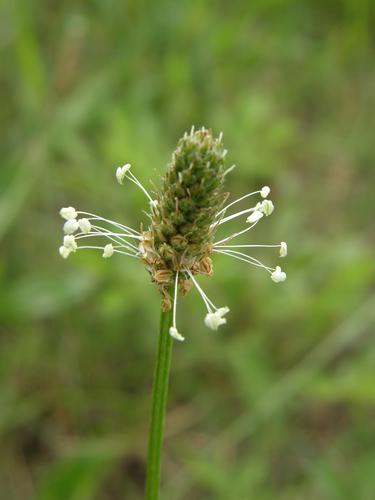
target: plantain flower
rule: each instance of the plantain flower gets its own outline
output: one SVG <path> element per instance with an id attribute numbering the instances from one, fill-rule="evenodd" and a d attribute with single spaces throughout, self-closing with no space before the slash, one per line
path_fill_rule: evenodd
<path id="1" fill-rule="evenodd" d="M 193 286 L 201 297 L 206 310 L 204 324 L 213 331 L 226 323 L 226 315 L 229 311 L 228 306 L 216 307 L 203 290 L 197 279 L 199 275 L 210 276 L 214 273 L 212 259 L 215 254 L 230 257 L 262 269 L 269 273 L 272 280 L 277 283 L 285 281 L 286 275 L 279 266 L 269 267 L 248 253 L 253 248 L 278 248 L 280 257 L 287 256 L 287 244 L 229 244 L 235 239 L 247 233 L 258 224 L 260 220 L 271 215 L 275 207 L 268 197 L 271 189 L 267 186 L 247 194 L 225 205 L 228 196 L 223 190 L 225 178 L 234 167 L 226 167 L 226 150 L 223 145 L 221 134 L 216 138 L 205 128 L 195 131 L 193 127 L 190 133 L 186 133 L 180 140 L 165 173 L 159 190 L 152 196 L 133 173 L 129 163 L 117 168 L 114 175 L 120 184 L 127 180 L 136 185 L 147 198 L 149 222 L 147 228 L 141 223 L 139 230 L 89 212 L 79 211 L 72 207 L 61 208 L 60 214 L 65 220 L 63 228 L 65 235 L 63 244 L 59 249 L 60 254 L 65 260 L 71 253 L 85 249 L 102 251 L 102 258 L 111 258 L 115 253 L 135 258 L 143 264 L 162 297 L 162 310 L 167 311 L 173 308 L 172 325 L 169 330 L 170 335 L 179 342 L 184 340 L 177 327 L 176 320 L 178 297 L 186 295 Z M 217 233 L 228 223 L 243 216 L 244 229 L 217 239 Z M 235 213 L 229 213 L 234 205 L 257 196 L 262 200 Z"/>

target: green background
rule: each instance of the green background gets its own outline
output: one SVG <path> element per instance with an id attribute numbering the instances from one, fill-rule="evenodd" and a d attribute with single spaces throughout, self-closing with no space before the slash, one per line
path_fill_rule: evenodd
<path id="1" fill-rule="evenodd" d="M 204 328 L 204 306 L 195 292 L 179 302 L 178 325 L 187 342 L 174 346 L 163 462 L 163 499 L 268 500 L 275 499 L 372 500 L 374 496 L 375 443 L 375 385 L 374 136 L 375 74 L 374 3 L 360 0 L 104 1 L 2 1 L 0 9 L 1 90 L 0 203 L 0 500 L 136 500 L 142 498 L 151 384 L 159 318 L 159 297 L 140 263 L 118 255 L 107 261 L 87 250 L 64 261 L 57 255 L 62 235 L 59 208 L 67 205 L 101 214 L 135 227 L 144 222 L 145 197 L 130 182 L 120 187 L 113 176 L 115 167 L 129 161 L 144 184 L 158 183 L 177 141 L 192 124 L 223 132 L 229 162 L 238 165 L 226 183 L 233 197 L 270 184 L 276 211 L 247 235 L 248 243 L 289 242 L 289 257 L 282 262 L 289 279 L 276 286 L 265 272 L 223 256 L 215 256 L 215 275 L 199 281 L 216 304 L 229 306 L 228 324 L 215 333 Z M 279 264 L 276 251 L 256 252 L 269 265 Z M 242 226 L 228 224 L 228 232 Z"/>

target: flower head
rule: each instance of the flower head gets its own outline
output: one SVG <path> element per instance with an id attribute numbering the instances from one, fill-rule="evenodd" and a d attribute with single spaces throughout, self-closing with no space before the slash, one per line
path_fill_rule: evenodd
<path id="1" fill-rule="evenodd" d="M 226 166 L 227 151 L 223 145 L 221 133 L 216 139 L 211 131 L 203 128 L 197 131 L 193 129 L 181 138 L 169 164 L 159 190 L 152 196 L 132 172 L 129 163 L 117 168 L 115 173 L 117 181 L 121 184 L 127 179 L 138 187 L 146 197 L 148 202 L 150 222 L 146 229 L 141 225 L 139 230 L 89 212 L 77 211 L 72 207 L 61 208 L 60 214 L 66 221 L 63 228 L 65 235 L 59 254 L 65 259 L 73 252 L 84 249 L 100 250 L 106 259 L 118 254 L 129 256 L 141 261 L 161 294 L 163 311 L 173 308 L 172 324 L 168 333 L 179 342 L 185 339 L 177 330 L 176 317 L 178 296 L 187 294 L 192 286 L 196 288 L 206 308 L 205 325 L 215 331 L 226 322 L 226 315 L 229 311 L 228 307 L 216 307 L 203 290 L 197 280 L 198 275 L 212 276 L 213 270 L 212 256 L 219 254 L 253 265 L 268 272 L 275 283 L 285 281 L 286 275 L 279 266 L 275 268 L 266 266 L 256 258 L 248 254 L 248 250 L 256 247 L 279 248 L 280 257 L 287 256 L 287 246 L 285 242 L 270 245 L 246 244 L 230 245 L 231 241 L 248 232 L 264 217 L 273 214 L 274 205 L 268 198 L 271 189 L 266 185 L 259 190 L 246 194 L 224 206 L 228 195 L 223 192 L 225 177 L 234 168 Z M 223 225 L 244 215 L 248 226 L 221 239 L 215 237 Z M 258 203 L 235 213 L 230 213 L 233 206 L 257 195 L 262 199 Z"/>

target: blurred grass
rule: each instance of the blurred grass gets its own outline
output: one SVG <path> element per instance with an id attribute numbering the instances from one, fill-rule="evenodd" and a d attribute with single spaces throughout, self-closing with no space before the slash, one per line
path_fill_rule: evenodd
<path id="1" fill-rule="evenodd" d="M 144 205 L 142 195 L 128 185 L 120 189 L 114 181 L 114 167 L 130 160 L 143 182 L 158 181 L 179 136 L 193 124 L 223 131 L 229 159 L 238 166 L 228 180 L 228 188 L 235 196 L 267 183 L 272 186 L 276 212 L 250 236 L 257 242 L 289 241 L 290 255 L 285 263 L 288 281 L 276 287 L 263 273 L 219 256 L 215 263 L 215 276 L 203 283 L 216 302 L 232 308 L 227 327 L 215 335 L 204 329 L 202 304 L 192 293 L 179 306 L 179 325 L 188 341 L 174 351 L 163 473 L 164 499 L 373 499 L 375 452 L 373 373 L 375 364 L 374 323 L 374 115 L 375 94 L 374 5 L 366 0 L 314 1 L 166 1 L 87 2 L 3 1 L 0 5 L 1 95 L 0 248 L 0 500 L 114 499 L 142 497 L 151 380 L 159 302 L 146 274 L 133 262 L 115 258 L 109 263 L 92 254 L 76 255 L 66 263 L 56 254 L 62 231 L 57 209 L 68 203 L 137 225 Z"/>

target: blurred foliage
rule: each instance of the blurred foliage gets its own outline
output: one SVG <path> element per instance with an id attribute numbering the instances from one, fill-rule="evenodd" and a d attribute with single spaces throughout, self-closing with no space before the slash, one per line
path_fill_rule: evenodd
<path id="1" fill-rule="evenodd" d="M 194 293 L 179 303 L 179 327 L 188 340 L 174 349 L 163 471 L 163 499 L 251 499 L 345 499 L 370 500 L 374 498 L 375 443 L 374 242 L 374 116 L 375 94 L 374 3 L 364 0 L 159 1 L 4 1 L 0 5 L 1 95 L 0 248 L 0 498 L 6 500 L 95 500 L 140 499 L 142 494 L 159 297 L 141 266 L 124 257 L 105 261 L 98 255 L 85 253 L 64 261 L 56 253 L 62 235 L 58 208 L 69 204 L 135 225 L 142 217 L 144 198 L 132 185 L 117 186 L 113 168 L 129 160 L 143 182 L 157 182 L 180 135 L 193 124 L 223 132 L 229 160 L 237 165 L 227 184 L 234 197 L 269 183 L 277 211 L 250 234 L 251 242 L 289 241 L 290 255 L 284 264 L 289 279 L 278 287 L 262 272 L 218 255 L 213 278 L 202 281 L 213 301 L 232 308 L 228 325 L 216 334 L 203 327 L 203 305 Z M 264 260 L 274 264 L 274 254 L 261 254 Z"/>

